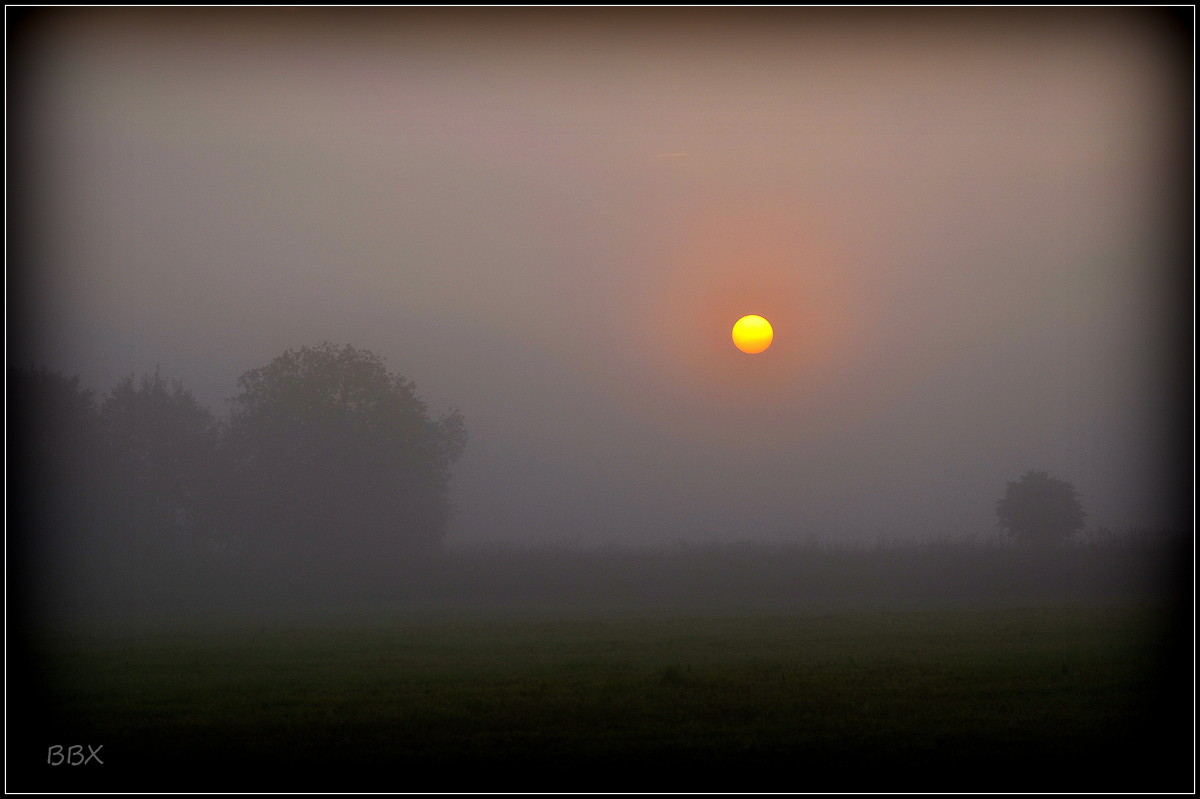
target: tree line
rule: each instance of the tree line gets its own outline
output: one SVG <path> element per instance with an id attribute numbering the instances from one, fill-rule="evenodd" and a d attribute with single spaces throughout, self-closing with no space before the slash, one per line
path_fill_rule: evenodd
<path id="1" fill-rule="evenodd" d="M 50 567 L 65 558 L 99 569 L 114 561 L 125 574 L 173 559 L 179 563 L 229 554 L 279 566 L 305 564 L 322 570 L 403 567 L 435 551 L 453 514 L 448 488 L 452 464 L 464 453 L 467 437 L 461 413 L 433 416 L 410 381 L 388 371 L 381 357 L 363 349 L 325 344 L 288 351 L 238 378 L 239 393 L 229 399 L 227 413 L 219 417 L 200 404 L 180 381 L 155 374 L 125 377 L 101 397 L 74 378 L 38 366 L 8 370 L 10 488 L 17 488 L 17 502 L 10 504 L 10 541 L 32 564 Z"/>
<path id="2" fill-rule="evenodd" d="M 387 370 L 382 357 L 365 350 L 327 343 L 286 352 L 241 376 L 223 415 L 214 415 L 178 380 L 155 374 L 125 377 L 101 396 L 71 377 L 38 366 L 8 370 L 9 554 L 31 595 L 93 581 L 91 596 L 120 594 L 158 580 L 159 590 L 135 599 L 145 604 L 185 583 L 219 597 L 230 572 L 213 569 L 214 564 L 236 564 L 241 582 L 268 585 L 275 575 L 285 574 L 290 587 L 388 586 L 423 567 L 438 549 L 454 510 L 449 491 L 451 468 L 464 452 L 467 436 L 460 412 L 434 417 L 410 381 Z M 1008 486 L 995 509 L 1000 527 L 1016 540 L 1042 545 L 1063 542 L 1084 526 L 1085 515 L 1074 487 L 1041 471 L 1029 471 Z"/>

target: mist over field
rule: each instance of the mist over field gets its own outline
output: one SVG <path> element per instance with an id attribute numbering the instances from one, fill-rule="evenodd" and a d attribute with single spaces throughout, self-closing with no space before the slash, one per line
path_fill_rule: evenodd
<path id="1" fill-rule="evenodd" d="M 22 254 L 8 263 L 18 322 L 10 362 L 46 364 L 104 393 L 122 376 L 162 370 L 220 415 L 239 375 L 290 348 L 337 341 L 376 351 L 438 410 L 462 409 L 472 444 L 454 474 L 455 519 L 448 542 L 663 543 L 685 540 L 862 541 L 989 533 L 1004 481 L 1041 468 L 1076 485 L 1095 524 L 1118 529 L 1178 525 L 1186 328 L 1186 77 L 1176 56 L 1172 11 L 975 9 L 945 12 L 570 10 L 147 11 L 13 11 L 18 192 Z M 729 345 L 731 323 L 746 313 L 764 314 L 777 329 L 772 349 L 748 358 Z"/>
<path id="2" fill-rule="evenodd" d="M 1183 690 L 1194 690 L 1194 246 L 1193 8 L 831 8 L 302 8 L 6 8 L 9 140 L 6 369 L 8 686 L 24 736 L 8 748 L 18 790 L 227 790 L 226 775 L 245 775 L 244 790 L 440 790 L 435 774 L 455 772 L 445 790 L 629 790 L 614 763 L 645 776 L 644 790 L 1178 790 L 1186 783 Z M 751 313 L 774 326 L 771 347 L 753 356 L 734 347 L 730 328 Z M 104 743 L 108 765 L 75 766 L 68 747 Z M 1067 765 L 1086 757 L 1098 764 L 1080 784 Z M 806 784 L 789 771 L 798 758 L 814 770 Z"/>

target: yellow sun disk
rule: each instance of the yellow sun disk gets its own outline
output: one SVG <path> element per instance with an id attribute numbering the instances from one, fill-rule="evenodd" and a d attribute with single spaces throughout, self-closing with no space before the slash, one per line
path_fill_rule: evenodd
<path id="1" fill-rule="evenodd" d="M 748 315 L 739 319 L 733 327 L 732 332 L 733 341 L 737 348 L 746 353 L 752 354 L 759 353 L 765 350 L 771 345 L 773 338 L 773 329 L 769 322 L 763 317 L 756 315 Z"/>

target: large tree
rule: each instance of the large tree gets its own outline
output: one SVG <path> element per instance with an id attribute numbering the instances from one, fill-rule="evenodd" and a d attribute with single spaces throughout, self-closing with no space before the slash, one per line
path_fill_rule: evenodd
<path id="1" fill-rule="evenodd" d="M 262 367 L 248 371 L 239 379 L 240 393 L 230 400 L 230 426 L 227 441 L 232 480 L 230 525 L 241 539 L 323 561 L 386 562 L 433 550 L 444 533 L 452 511 L 448 491 L 451 464 L 463 453 L 466 439 L 461 415 L 456 411 L 434 419 L 410 382 L 388 371 L 381 357 L 365 350 L 325 344 L 285 352 Z"/>
<path id="2" fill-rule="evenodd" d="M 1000 526 L 1017 539 L 1032 543 L 1053 543 L 1063 541 L 1083 527 L 1085 516 L 1076 489 L 1068 482 L 1050 477 L 1045 471 L 1027 471 L 1018 482 L 1008 482 L 1005 495 L 997 502 L 997 514 Z"/>

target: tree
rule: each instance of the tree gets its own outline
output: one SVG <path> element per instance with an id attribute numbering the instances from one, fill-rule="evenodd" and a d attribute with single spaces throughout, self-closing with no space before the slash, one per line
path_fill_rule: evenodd
<path id="1" fill-rule="evenodd" d="M 324 561 L 396 561 L 397 557 L 432 551 L 443 535 L 453 510 L 447 493 L 451 464 L 464 452 L 466 440 L 462 416 L 457 411 L 432 419 L 412 383 L 387 371 L 382 358 L 368 351 L 328 344 L 287 351 L 264 366 L 244 373 L 239 380 L 240 393 L 231 399 L 228 453 L 231 470 L 232 521 L 242 539 L 289 550 L 302 557 L 318 556 Z"/>
<path id="2" fill-rule="evenodd" d="M 135 382 L 133 376 L 123 377 L 100 405 L 99 417 L 108 468 L 107 480 L 111 503 L 112 535 L 133 537 L 133 541 L 155 540 L 174 543 L 182 536 L 207 536 L 211 525 L 212 475 L 216 471 L 219 434 L 216 420 L 178 380 L 168 382 L 157 371 Z"/>
<path id="3" fill-rule="evenodd" d="M 25 483 L 19 487 L 19 496 L 27 503 L 62 505 L 65 497 L 64 491 L 77 483 L 77 476 L 83 472 L 97 445 L 97 410 L 93 392 L 82 387 L 78 376 L 70 378 L 42 367 L 32 367 L 28 370 L 10 368 L 6 389 L 9 418 L 15 423 L 9 427 L 9 464 L 15 473 L 14 478 Z"/>
<path id="4" fill-rule="evenodd" d="M 1033 543 L 1052 543 L 1062 541 L 1084 526 L 1085 514 L 1079 501 L 1076 489 L 1068 482 L 1050 477 L 1045 471 L 1030 471 L 1025 473 L 1018 482 L 1008 482 L 1005 496 L 997 502 L 997 514 L 1000 526 L 1017 539 Z"/>
<path id="5" fill-rule="evenodd" d="M 93 393 L 80 385 L 79 377 L 68 377 L 40 366 L 27 369 L 9 368 L 6 385 L 7 436 L 6 549 L 9 579 L 19 587 L 9 597 L 41 608 L 74 581 L 80 551 L 93 527 L 101 494 L 96 475 L 102 472 L 98 431 L 98 413 Z"/>

